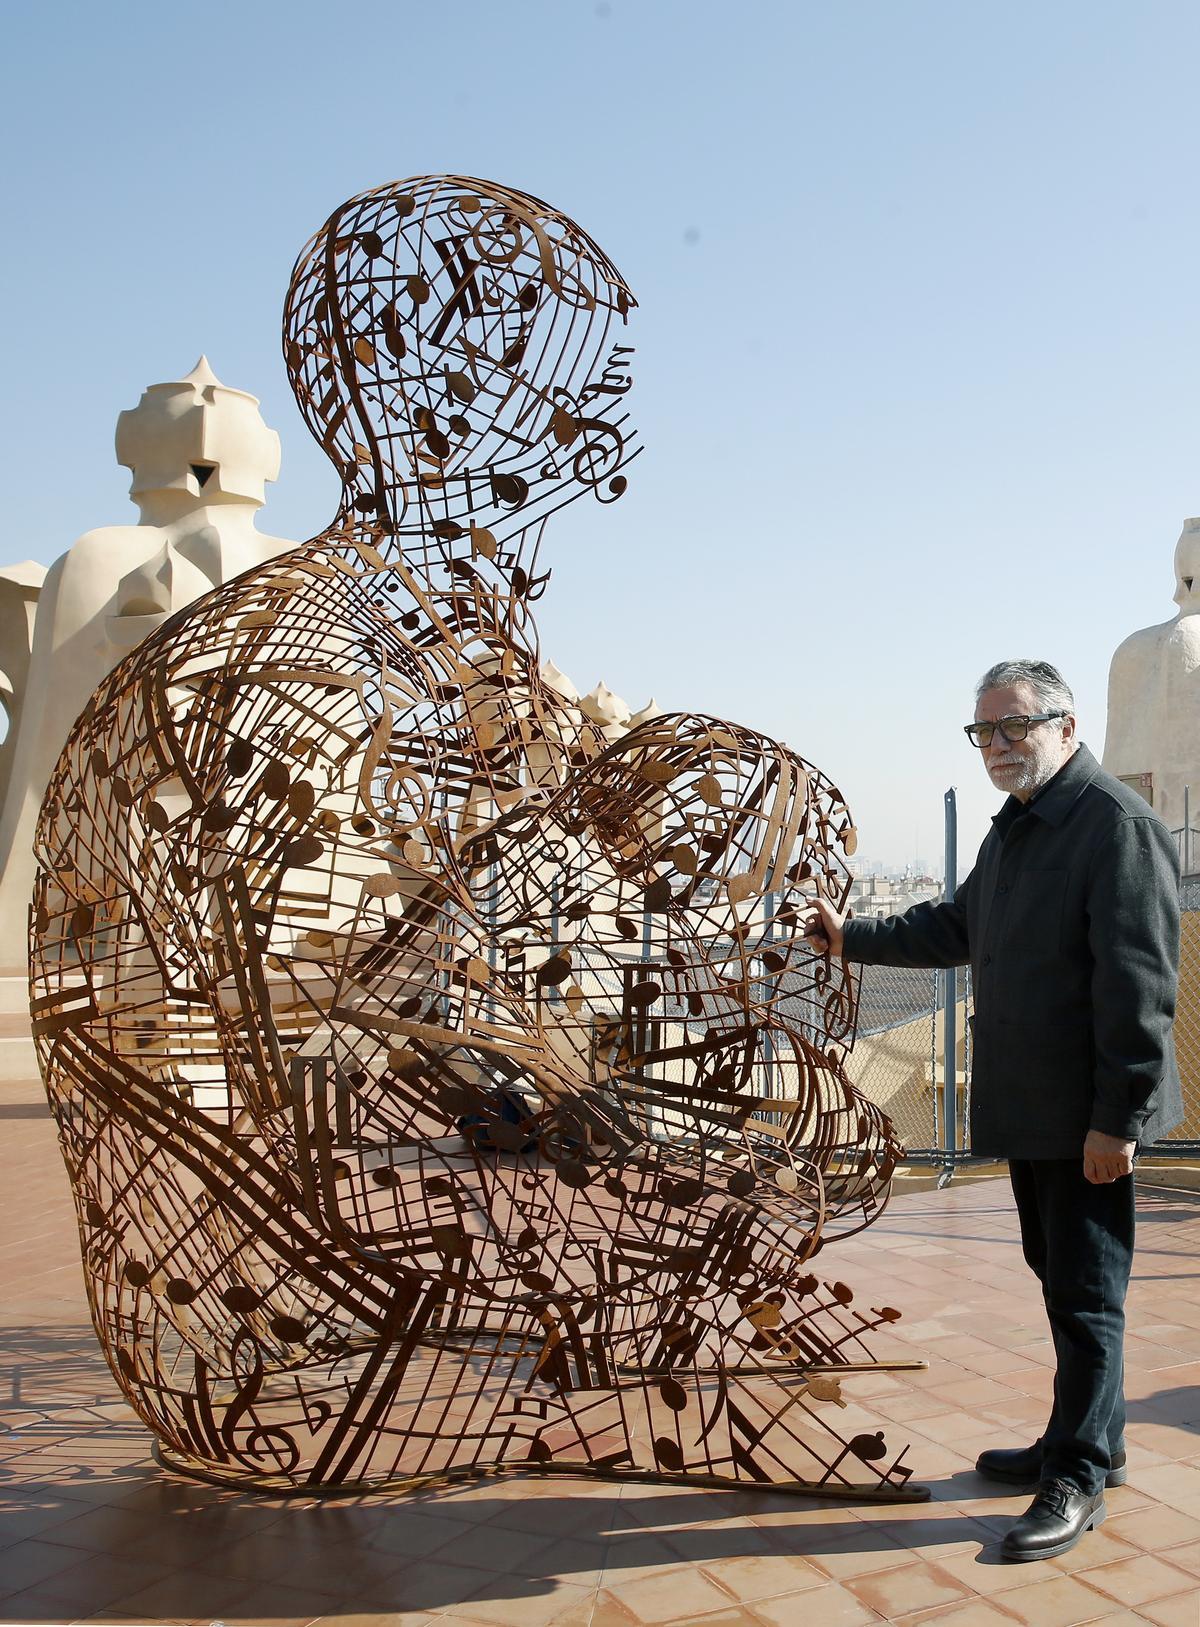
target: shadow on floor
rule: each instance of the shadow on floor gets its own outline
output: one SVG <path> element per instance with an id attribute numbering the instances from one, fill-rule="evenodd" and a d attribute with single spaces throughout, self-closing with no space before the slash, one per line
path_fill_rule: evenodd
<path id="1" fill-rule="evenodd" d="M 508 1483 L 509 1496 L 487 1484 L 388 1500 L 310 1503 L 240 1496 L 151 1472 L 114 1490 L 116 1501 L 77 1504 L 78 1512 L 7 1552 L 5 1589 L 24 1584 L 0 1602 L 0 1621 L 46 1622 L 111 1610 L 165 1620 L 280 1620 L 453 1607 L 475 1601 L 537 1599 L 561 1589 L 570 1603 L 572 1586 L 617 1586 L 641 1568 L 709 1564 L 732 1559 L 846 1555 L 892 1549 L 903 1564 L 906 1548 L 979 1539 L 982 1526 L 958 1512 L 906 1512 L 902 1518 L 875 1504 L 870 1525 L 842 1505 L 762 1493 L 667 1492 L 591 1481 Z M 64 1502 L 58 1475 L 53 1482 L 22 1484 L 26 1506 L 45 1510 L 47 1498 Z M 752 1525 L 748 1516 L 766 1513 L 770 1522 Z"/>
<path id="2" fill-rule="evenodd" d="M 1127 1401 L 1127 1416 L 1130 1422 L 1156 1423 L 1200 1434 L 1200 1386 L 1188 1385 L 1162 1389 L 1144 1397 Z"/>
<path id="3" fill-rule="evenodd" d="M 120 1392 L 105 1361 L 92 1326 L 75 1324 L 35 1328 L 15 1327 L 0 1328 L 0 1412 L 27 1409 L 49 1415 L 66 1407 L 99 1406 L 121 1401 Z"/>

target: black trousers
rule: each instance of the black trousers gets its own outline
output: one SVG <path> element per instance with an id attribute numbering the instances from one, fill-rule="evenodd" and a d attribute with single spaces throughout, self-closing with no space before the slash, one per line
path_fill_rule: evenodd
<path id="1" fill-rule="evenodd" d="M 1123 1389 L 1124 1305 L 1134 1249 L 1134 1176 L 1097 1186 L 1084 1179 L 1082 1157 L 1069 1160 L 1010 1160 L 1010 1176 L 1019 1216 L 1024 1257 L 1041 1284 L 1056 1354 L 1053 1407 L 1043 1438 L 1043 1479 L 1065 1479 L 1090 1495 L 1102 1489 L 1112 1453 L 1124 1445 L 1125 1405 Z"/>

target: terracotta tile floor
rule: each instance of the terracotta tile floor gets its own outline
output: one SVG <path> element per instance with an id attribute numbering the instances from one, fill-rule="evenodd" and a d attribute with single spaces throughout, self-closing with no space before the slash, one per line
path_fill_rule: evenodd
<path id="1" fill-rule="evenodd" d="M 1109 1494 L 1109 1521 L 1066 1557 L 1036 1566 L 1001 1564 L 996 1541 L 1027 1499 L 999 1496 L 970 1467 L 982 1447 L 1026 1440 L 1048 1408 L 1051 1355 L 1038 1296 L 1022 1263 L 1005 1183 L 994 1181 L 903 1197 L 871 1231 L 822 1255 L 820 1264 L 870 1303 L 897 1302 L 906 1314 L 881 1354 L 928 1357 L 930 1371 L 847 1379 L 848 1419 L 870 1419 L 896 1446 L 907 1440 L 932 1502 L 898 1507 L 831 1505 L 773 1495 L 564 1480 L 487 1482 L 434 1493 L 323 1502 L 243 1497 L 165 1475 L 150 1460 L 146 1433 L 116 1394 L 88 1324 L 67 1185 L 38 1086 L 0 1084 L 0 1364 L 0 1622 L 312 1623 L 596 1627 L 702 1622 L 709 1627 L 860 1627 L 881 1621 L 968 1627 L 1148 1622 L 1160 1627 L 1200 1627 L 1200 1196 L 1154 1188 L 1141 1198 L 1141 1240 L 1129 1311 L 1130 1484 Z"/>

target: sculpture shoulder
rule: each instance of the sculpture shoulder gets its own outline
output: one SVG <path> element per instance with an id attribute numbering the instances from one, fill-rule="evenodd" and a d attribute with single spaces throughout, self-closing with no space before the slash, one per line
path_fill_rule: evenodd
<path id="1" fill-rule="evenodd" d="M 161 546 L 165 534 L 158 527 L 141 525 L 110 525 L 93 528 L 81 534 L 61 558 L 61 563 L 71 560 L 86 561 L 95 556 L 106 557 L 132 549 L 144 552 L 156 546 Z"/>
<path id="2" fill-rule="evenodd" d="M 256 532 L 255 536 L 264 560 L 277 558 L 289 552 L 300 548 L 302 544 L 292 539 L 283 538 Z"/>
<path id="3" fill-rule="evenodd" d="M 1156 716 L 1164 654 L 1172 623 L 1140 629 L 1119 645 L 1112 658 L 1109 671 L 1106 738 L 1102 756 L 1103 767 L 1114 775 L 1136 773 L 1146 770 L 1146 732 L 1148 720 Z"/>
<path id="4" fill-rule="evenodd" d="M 52 566 L 50 574 L 57 581 L 75 591 L 82 589 L 102 600 L 107 600 L 122 575 L 150 557 L 163 546 L 165 535 L 158 527 L 135 525 L 101 526 L 84 532 Z"/>
<path id="5" fill-rule="evenodd" d="M 1200 614 L 1192 614 L 1179 617 L 1171 627 L 1167 642 L 1174 660 L 1180 660 L 1189 672 L 1200 665 Z"/>
<path id="6" fill-rule="evenodd" d="M 1113 654 L 1112 669 L 1114 673 L 1119 669 L 1141 666 L 1158 655 L 1170 639 L 1176 624 L 1174 620 L 1137 630 L 1124 639 Z"/>

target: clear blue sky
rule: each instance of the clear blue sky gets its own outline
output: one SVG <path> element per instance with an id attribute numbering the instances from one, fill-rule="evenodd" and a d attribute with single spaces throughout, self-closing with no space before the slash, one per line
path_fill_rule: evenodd
<path id="1" fill-rule="evenodd" d="M 225 382 L 253 391 L 284 440 L 283 471 L 261 519 L 265 530 L 304 539 L 328 523 L 336 487 L 291 403 L 279 354 L 279 311 L 294 255 L 335 204 L 363 187 L 410 174 L 450 170 L 492 177 L 540 194 L 576 217 L 613 257 L 637 292 L 634 413 L 647 447 L 618 506 L 567 511 L 547 534 L 544 556 L 556 569 L 540 618 L 544 649 L 586 689 L 600 676 L 631 702 L 710 711 L 778 734 L 840 782 L 861 825 L 863 854 L 893 862 L 940 853 L 943 788 L 958 784 L 968 850 L 997 802 L 957 727 L 970 717 L 972 680 L 996 657 L 1027 653 L 1058 661 L 1076 688 L 1084 739 L 1102 746 L 1108 659 L 1123 635 L 1173 614 L 1171 552 L 1184 516 L 1200 511 L 1197 421 L 1200 7 L 1190 3 L 1030 0 L 793 0 L 458 0 L 453 4 L 252 0 L 191 6 L 7 1 L 0 89 L 6 176 L 4 449 L 9 472 L 2 563 L 56 557 L 83 529 L 134 517 L 111 449 L 115 417 L 148 383 L 180 375 L 203 349 Z"/>

